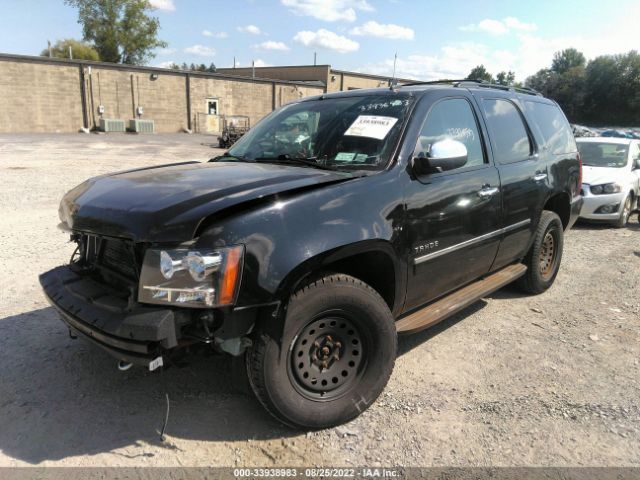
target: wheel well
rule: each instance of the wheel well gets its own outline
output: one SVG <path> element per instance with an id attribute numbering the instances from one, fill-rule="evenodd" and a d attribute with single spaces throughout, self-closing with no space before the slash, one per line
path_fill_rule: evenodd
<path id="1" fill-rule="evenodd" d="M 323 270 L 335 273 L 340 273 L 352 276 L 366 283 L 379 293 L 385 301 L 392 312 L 393 312 L 396 294 L 396 284 L 395 271 L 393 262 L 388 255 L 380 251 L 371 251 L 358 254 L 323 265 Z"/>
<path id="2" fill-rule="evenodd" d="M 568 195 L 564 193 L 560 193 L 548 199 L 544 207 L 544 210 L 552 211 L 557 214 L 560 218 L 565 229 L 569 223 L 571 211 L 571 204 L 570 199 Z"/>

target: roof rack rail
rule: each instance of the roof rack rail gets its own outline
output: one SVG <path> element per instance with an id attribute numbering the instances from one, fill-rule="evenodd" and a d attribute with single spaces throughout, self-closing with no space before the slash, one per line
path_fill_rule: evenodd
<path id="1" fill-rule="evenodd" d="M 397 86 L 413 86 L 426 85 L 449 84 L 457 84 L 463 82 L 486 83 L 482 80 L 458 79 L 439 79 L 441 80 L 423 81 L 417 81 L 406 83 L 402 83 Z"/>
<path id="2" fill-rule="evenodd" d="M 528 87 L 520 87 L 512 85 L 504 85 L 496 84 L 485 82 L 481 82 L 465 80 L 455 85 L 457 86 L 461 86 L 465 83 L 471 82 L 475 86 L 483 88 L 490 88 L 497 89 L 505 91 L 513 91 L 521 93 L 539 96 L 543 96 L 540 92 Z"/>
<path id="3" fill-rule="evenodd" d="M 540 92 L 528 87 L 519 87 L 512 85 L 503 85 L 491 83 L 484 80 L 472 79 L 442 79 L 444 80 L 424 81 L 419 81 L 407 83 L 403 83 L 398 86 L 439 85 L 437 84 L 450 84 L 456 87 L 464 86 L 466 84 L 471 84 L 476 87 L 485 88 L 492 88 L 507 91 L 513 91 L 530 95 L 543 96 Z"/>

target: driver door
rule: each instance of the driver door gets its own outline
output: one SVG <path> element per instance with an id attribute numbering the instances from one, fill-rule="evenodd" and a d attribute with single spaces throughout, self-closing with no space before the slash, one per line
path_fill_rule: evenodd
<path id="1" fill-rule="evenodd" d="M 469 98 L 462 95 L 458 97 L 442 98 L 434 102 L 426 116 L 416 147 L 416 153 L 420 153 L 438 141 L 448 139 L 460 141 L 467 147 L 467 163 L 458 168 L 443 172 L 415 176 L 409 184 L 407 198 L 407 226 L 411 249 L 408 261 L 408 282 L 405 310 L 411 310 L 420 306 L 466 284 L 487 273 L 496 255 L 500 239 L 501 192 L 498 170 L 490 163 L 486 147 L 487 140 L 475 108 Z"/>

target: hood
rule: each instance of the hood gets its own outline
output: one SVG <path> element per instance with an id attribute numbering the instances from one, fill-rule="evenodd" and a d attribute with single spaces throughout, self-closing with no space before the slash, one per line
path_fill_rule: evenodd
<path id="1" fill-rule="evenodd" d="M 583 183 L 591 185 L 596 185 L 615 182 L 625 183 L 628 174 L 627 167 L 619 168 L 603 167 L 583 166 Z"/>
<path id="2" fill-rule="evenodd" d="M 303 167 L 260 163 L 216 162 L 204 163 L 191 162 L 122 172 L 89 179 L 66 194 L 61 203 L 59 213 L 63 226 L 73 230 L 102 235 L 128 238 L 138 241 L 161 242 L 180 242 L 191 240 L 202 220 L 223 210 L 246 202 L 296 190 L 313 188 L 329 183 L 345 181 L 353 177 L 349 174 Z"/>

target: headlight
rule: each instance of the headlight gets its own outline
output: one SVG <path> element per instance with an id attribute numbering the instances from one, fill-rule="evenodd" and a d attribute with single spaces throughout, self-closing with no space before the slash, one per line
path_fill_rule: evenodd
<path id="1" fill-rule="evenodd" d="M 148 249 L 145 254 L 140 280 L 138 300 L 143 303 L 166 304 L 197 307 L 214 307 L 234 304 L 241 274 L 244 249 L 241 245 L 227 248 L 211 250 L 195 249 Z"/>
<path id="2" fill-rule="evenodd" d="M 620 185 L 616 183 L 609 183 L 605 184 L 592 186 L 590 188 L 591 193 L 595 195 L 619 193 L 622 190 Z"/>

